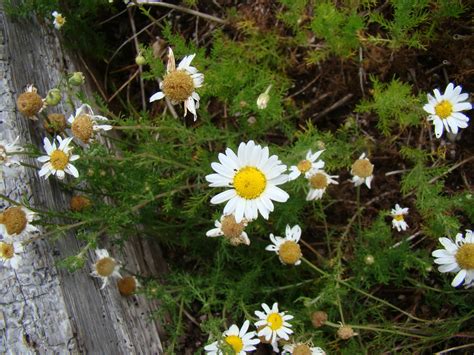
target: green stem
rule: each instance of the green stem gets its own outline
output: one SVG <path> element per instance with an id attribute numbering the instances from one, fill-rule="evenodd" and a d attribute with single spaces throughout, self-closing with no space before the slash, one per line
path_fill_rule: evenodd
<path id="1" fill-rule="evenodd" d="M 375 300 L 383 304 L 404 314 L 410 318 L 422 322 L 431 322 L 428 320 L 422 319 L 417 317 L 390 303 L 384 300 L 362 290 L 358 288 L 343 280 L 339 280 L 335 278 L 336 282 L 341 284 L 367 297 Z M 301 260 L 305 262 L 308 266 L 324 276 L 333 278 L 334 276 L 317 267 L 308 260 L 302 256 Z"/>
<path id="2" fill-rule="evenodd" d="M 328 253 L 329 258 L 330 258 L 332 253 L 331 249 L 329 231 L 327 221 L 323 205 L 321 200 L 318 201 L 325 230 L 326 241 L 327 245 Z"/>
<path id="3" fill-rule="evenodd" d="M 348 326 L 354 329 L 360 329 L 373 331 L 378 332 L 382 332 L 394 334 L 411 337 L 420 338 L 427 338 L 427 336 L 405 332 L 395 330 L 386 328 L 382 328 L 377 326 L 361 325 L 355 325 L 342 323 L 346 326 Z M 324 324 L 335 328 L 340 328 L 340 325 L 338 324 L 333 323 L 327 320 Z"/>

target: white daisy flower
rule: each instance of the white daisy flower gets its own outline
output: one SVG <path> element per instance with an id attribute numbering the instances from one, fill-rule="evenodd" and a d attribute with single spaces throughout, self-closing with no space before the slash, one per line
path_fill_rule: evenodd
<path id="1" fill-rule="evenodd" d="M 288 194 L 277 186 L 283 184 L 288 181 L 288 176 L 282 173 L 286 171 L 286 166 L 282 164 L 276 155 L 269 156 L 268 146 L 263 148 L 251 141 L 239 145 L 237 156 L 231 149 L 226 148 L 226 154 L 220 153 L 218 157 L 220 162 L 210 164 L 217 174 L 206 175 L 206 180 L 211 183 L 210 187 L 230 187 L 232 188 L 220 193 L 211 199 L 211 204 L 218 204 L 228 201 L 224 209 L 224 215 L 235 213 L 236 222 L 240 223 L 244 218 L 249 221 L 257 218 L 259 212 L 266 220 L 274 209 L 273 200 L 279 202 L 285 202 L 290 198 Z"/>
<path id="2" fill-rule="evenodd" d="M 30 224 L 35 220 L 36 213 L 23 206 L 13 206 L 4 210 L 0 215 L 0 232 L 3 236 L 8 238 L 15 237 L 21 237 L 28 234 L 38 232 L 38 228 Z"/>
<path id="3" fill-rule="evenodd" d="M 13 154 L 18 153 L 23 151 L 22 147 L 16 145 L 19 139 L 19 135 L 11 144 L 6 141 L 0 140 L 0 172 L 3 171 L 8 175 L 12 175 L 12 171 L 11 167 L 21 165 L 20 160 Z"/>
<path id="4" fill-rule="evenodd" d="M 194 90 L 202 86 L 204 79 L 204 75 L 198 72 L 196 68 L 190 65 L 196 54 L 185 56 L 181 61 L 176 68 L 174 55 L 172 49 L 169 48 L 167 68 L 167 72 L 160 85 L 161 90 L 150 97 L 150 102 L 156 101 L 166 97 L 170 99 L 172 104 L 176 104 L 180 102 L 184 102 L 184 116 L 186 116 L 188 109 L 194 116 L 194 122 L 197 118 L 196 110 L 199 108 L 200 95 Z"/>
<path id="5" fill-rule="evenodd" d="M 94 132 L 101 131 L 107 131 L 113 128 L 110 124 L 98 124 L 101 122 L 107 122 L 108 120 L 105 116 L 95 115 L 91 107 L 87 104 L 83 104 L 76 110 L 75 115 L 71 115 L 68 120 L 71 126 L 71 131 L 73 135 L 81 141 L 86 144 L 93 138 Z"/>
<path id="6" fill-rule="evenodd" d="M 472 104 L 468 102 L 469 94 L 465 93 L 461 93 L 463 87 L 459 86 L 454 87 L 454 83 L 449 83 L 445 90 L 444 95 L 437 89 L 434 90 L 434 97 L 428 93 L 427 97 L 429 102 L 422 107 L 429 114 L 428 121 L 433 121 L 435 128 L 435 134 L 438 139 L 442 136 L 444 129 L 453 134 L 457 134 L 459 128 L 465 128 L 468 126 L 469 118 L 460 111 L 472 110 Z"/>
<path id="7" fill-rule="evenodd" d="M 371 183 L 373 179 L 373 172 L 374 166 L 366 156 L 364 152 L 357 161 L 356 160 L 352 166 L 351 173 L 353 176 L 352 181 L 355 186 L 359 186 L 365 183 L 368 188 L 371 189 Z"/>
<path id="8" fill-rule="evenodd" d="M 308 345 L 304 343 L 295 343 L 293 344 L 285 344 L 283 347 L 283 354 L 295 354 L 316 355 L 326 355 L 325 351 L 323 350 L 319 347 L 311 347 Z"/>
<path id="9" fill-rule="evenodd" d="M 0 259 L 5 267 L 16 269 L 18 269 L 21 258 L 19 254 L 23 252 L 24 250 L 23 246 L 22 246 L 21 242 L 16 242 L 18 241 L 12 242 L 0 241 Z"/>
<path id="10" fill-rule="evenodd" d="M 464 282 L 466 288 L 474 286 L 474 233 L 470 230 L 466 230 L 466 234 L 464 238 L 461 232 L 456 235 L 455 242 L 445 237 L 439 239 L 440 243 L 444 246 L 444 249 L 439 249 L 432 252 L 432 256 L 435 257 L 434 262 L 440 265 L 438 269 L 440 272 L 445 273 L 450 272 L 457 273 L 451 284 L 454 288 L 460 285 Z"/>
<path id="11" fill-rule="evenodd" d="M 306 159 L 302 160 L 296 165 L 290 167 L 289 181 L 294 180 L 300 176 L 301 174 L 305 174 L 307 178 L 312 170 L 316 170 L 323 169 L 325 165 L 325 162 L 321 160 L 317 160 L 324 151 L 325 150 L 321 150 L 313 154 L 311 150 L 309 150 L 306 155 Z"/>
<path id="12" fill-rule="evenodd" d="M 244 218 L 240 223 L 237 223 L 233 214 L 228 215 L 222 215 L 220 221 L 216 220 L 215 223 L 215 228 L 209 230 L 206 234 L 207 237 L 214 237 L 223 236 L 233 245 L 237 245 L 242 244 L 249 245 L 250 241 L 247 234 L 244 230 L 248 223 Z"/>
<path id="13" fill-rule="evenodd" d="M 255 311 L 255 315 L 260 319 L 254 325 L 259 329 L 258 334 L 259 337 L 264 337 L 265 341 L 270 341 L 275 351 L 278 352 L 277 341 L 281 339 L 288 340 L 290 334 L 294 333 L 290 328 L 293 326 L 287 322 L 295 317 L 278 311 L 278 303 L 274 303 L 271 310 L 267 304 L 263 303 L 262 306 L 264 312 L 259 311 Z"/>
<path id="14" fill-rule="evenodd" d="M 321 199 L 326 189 L 329 184 L 339 184 L 336 180 L 339 176 L 334 175 L 334 176 L 329 175 L 322 170 L 311 170 L 308 176 L 309 188 L 310 188 L 306 198 L 307 201 Z"/>
<path id="15" fill-rule="evenodd" d="M 256 350 L 255 346 L 261 341 L 257 338 L 253 338 L 257 335 L 255 331 L 247 332 L 250 323 L 247 319 L 240 329 L 234 324 L 227 330 L 223 334 L 223 340 L 215 342 L 206 346 L 204 349 L 208 355 L 220 355 L 229 354 L 244 355 L 248 352 Z"/>
<path id="16" fill-rule="evenodd" d="M 103 282 L 101 289 L 105 288 L 108 282 L 109 277 L 113 277 L 122 278 L 119 272 L 120 268 L 120 264 L 113 258 L 109 254 L 107 250 L 101 249 L 95 250 L 97 256 L 97 260 L 94 265 L 94 270 L 92 271 L 91 276 L 101 278 Z"/>
<path id="17" fill-rule="evenodd" d="M 53 20 L 54 27 L 58 30 L 60 30 L 63 25 L 65 24 L 66 20 L 66 18 L 60 13 L 56 11 L 52 12 L 52 14 L 54 18 L 54 22 Z"/>
<path id="18" fill-rule="evenodd" d="M 284 238 L 270 234 L 270 239 L 273 244 L 267 246 L 264 250 L 273 251 L 279 256 L 280 261 L 284 264 L 291 265 L 297 265 L 301 264 L 301 260 L 302 254 L 301 249 L 298 243 L 300 239 L 302 230 L 298 224 L 291 228 L 288 224 L 286 227 L 286 237 Z"/>
<path id="19" fill-rule="evenodd" d="M 37 160 L 42 163 L 44 163 L 39 173 L 39 177 L 45 176 L 46 180 L 51 174 L 55 175 L 60 179 L 64 179 L 66 172 L 77 178 L 79 175 L 78 171 L 70 162 L 77 160 L 80 156 L 76 155 L 71 155 L 71 151 L 73 148 L 69 146 L 69 145 L 73 138 L 72 137 L 63 139 L 59 136 L 56 136 L 59 145 L 57 148 L 54 138 L 52 144 L 46 136 L 44 139 L 44 149 L 48 155 L 38 157 Z"/>
<path id="20" fill-rule="evenodd" d="M 398 233 L 402 230 L 404 231 L 408 228 L 408 224 L 406 223 L 404 219 L 404 215 L 407 215 L 408 213 L 409 208 L 401 208 L 399 204 L 396 204 L 394 209 L 391 210 L 391 215 L 393 218 L 392 223 L 392 227 L 397 229 Z"/>

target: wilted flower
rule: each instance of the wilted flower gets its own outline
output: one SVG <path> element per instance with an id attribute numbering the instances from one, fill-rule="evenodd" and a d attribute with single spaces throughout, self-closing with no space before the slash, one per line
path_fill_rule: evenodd
<path id="1" fill-rule="evenodd" d="M 354 331 L 351 326 L 345 325 L 341 325 L 337 332 L 338 337 L 344 340 L 347 340 L 354 336 L 358 335 L 358 333 L 354 332 Z"/>
<path id="2" fill-rule="evenodd" d="M 289 344 L 285 344 L 283 347 L 283 354 L 302 355 L 326 355 L 325 351 L 324 351 L 319 347 L 311 347 L 307 344 L 303 343 L 293 343 Z"/>
<path id="3" fill-rule="evenodd" d="M 117 282 L 117 287 L 121 295 L 125 297 L 132 296 L 130 295 L 136 294 L 135 293 L 137 289 L 140 284 L 136 278 L 137 277 L 131 276 L 125 276 L 127 277 L 120 278 Z"/>
<path id="4" fill-rule="evenodd" d="M 87 104 L 83 104 L 76 110 L 75 115 L 71 115 L 68 120 L 71 125 L 71 130 L 74 136 L 86 144 L 93 138 L 94 132 L 101 131 L 107 131 L 113 128 L 110 124 L 99 124 L 99 122 L 107 122 L 108 120 L 105 116 L 95 115 L 91 107 Z"/>
<path id="5" fill-rule="evenodd" d="M 20 113 L 29 118 L 33 120 L 37 120 L 35 115 L 42 111 L 45 106 L 45 102 L 37 93 L 37 89 L 32 85 L 28 85 L 24 93 L 20 94 L 17 100 L 17 107 Z"/>
<path id="6" fill-rule="evenodd" d="M 244 218 L 240 223 L 237 223 L 233 214 L 229 215 L 222 215 L 220 221 L 215 220 L 215 227 L 207 232 L 206 236 L 210 237 L 214 237 L 223 236 L 233 245 L 237 245 L 242 244 L 249 245 L 250 241 L 247 234 L 244 230 L 248 223 Z"/>
<path id="7" fill-rule="evenodd" d="M 9 238 L 11 237 L 22 236 L 29 233 L 37 232 L 38 228 L 32 225 L 31 223 L 35 219 L 36 213 L 23 206 L 13 206 L 4 210 L 0 215 L 0 233 L 4 236 Z"/>
<path id="8" fill-rule="evenodd" d="M 196 54 L 189 55 L 184 57 L 176 68 L 175 60 L 173 52 L 171 48 L 169 48 L 167 68 L 167 72 L 160 85 L 161 90 L 150 97 L 150 102 L 156 101 L 166 97 L 170 99 L 172 104 L 176 104 L 180 102 L 184 102 L 184 116 L 186 116 L 188 109 L 194 116 L 194 120 L 198 119 L 196 111 L 199 107 L 200 95 L 194 90 L 202 86 L 204 79 L 204 75 L 198 72 L 196 68 L 190 65 Z"/>
<path id="9" fill-rule="evenodd" d="M 430 114 L 428 118 L 429 121 L 433 121 L 435 128 L 435 134 L 438 139 L 442 136 L 444 129 L 448 132 L 455 134 L 457 134 L 459 128 L 465 128 L 468 126 L 469 118 L 460 111 L 471 110 L 472 108 L 471 103 L 467 102 L 469 95 L 466 93 L 461 93 L 463 87 L 459 86 L 454 87 L 454 83 L 449 83 L 445 90 L 444 95 L 437 89 L 434 90 L 434 97 L 428 93 L 428 104 L 423 105 L 423 109 Z"/>
<path id="10" fill-rule="evenodd" d="M 66 127 L 66 119 L 64 114 L 56 113 L 50 113 L 52 114 L 48 114 L 47 119 L 43 121 L 44 128 L 50 133 L 63 133 Z"/>
<path id="11" fill-rule="evenodd" d="M 12 156 L 12 154 L 21 152 L 23 148 L 15 144 L 19 141 L 19 135 L 13 142 L 9 143 L 5 141 L 0 141 L 0 170 L 4 166 L 9 167 L 15 165 L 20 165 L 20 162 L 16 157 Z"/>
<path id="12" fill-rule="evenodd" d="M 270 239 L 273 244 L 267 246 L 265 249 L 269 251 L 274 251 L 278 255 L 280 260 L 283 264 L 294 265 L 299 265 L 301 262 L 302 252 L 301 254 L 301 249 L 298 243 L 300 239 L 301 233 L 301 228 L 297 225 L 291 228 L 288 224 L 286 227 L 286 237 L 284 238 L 276 236 L 276 237 L 272 234 L 270 234 Z"/>
<path id="13" fill-rule="evenodd" d="M 337 180 L 333 180 L 339 177 L 337 176 L 333 176 L 329 175 L 322 170 L 312 170 L 308 176 L 309 188 L 310 188 L 306 198 L 307 201 L 321 199 L 326 189 L 329 184 L 338 184 Z"/>
<path id="14" fill-rule="evenodd" d="M 102 279 L 103 283 L 101 289 L 105 288 L 108 282 L 109 277 L 121 277 L 120 272 L 119 274 L 120 267 L 119 263 L 113 258 L 109 254 L 107 250 L 103 249 L 98 249 L 95 251 L 98 258 L 94 265 L 94 268 L 91 276 L 97 277 Z"/>
<path id="15" fill-rule="evenodd" d="M 373 172 L 374 166 L 366 156 L 364 152 L 357 161 L 356 160 L 352 166 L 351 173 L 353 176 L 352 181 L 355 186 L 359 186 L 365 183 L 368 188 L 371 189 L 371 183 L 373 179 Z"/>

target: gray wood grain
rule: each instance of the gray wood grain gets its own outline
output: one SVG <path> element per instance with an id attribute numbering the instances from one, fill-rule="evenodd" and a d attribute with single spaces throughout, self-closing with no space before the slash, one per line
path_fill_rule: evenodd
<path id="1" fill-rule="evenodd" d="M 20 269 L 16 271 L 0 267 L 0 353 L 54 353 L 127 354 L 131 353 L 150 354 L 163 353 L 160 338 L 160 325 L 154 320 L 150 319 L 151 315 L 159 306 L 156 302 L 145 300 L 143 296 L 121 297 L 114 286 L 100 291 L 101 282 L 89 275 L 95 256 L 91 254 L 84 270 L 72 274 L 55 266 L 55 262 L 67 256 L 77 254 L 84 244 L 75 238 L 72 232 L 55 242 L 39 239 L 27 246 Z M 15 100 L 27 84 L 34 83 L 42 97 L 59 81 L 62 72 L 79 70 L 68 54 L 63 51 L 53 30 L 32 18 L 27 21 L 14 21 L 6 16 L 0 3 L 0 138 L 11 140 L 20 135 L 20 144 L 31 143 L 41 148 L 44 131 L 39 122 L 28 120 L 16 111 Z M 6 176 L 0 183 L 0 192 L 17 201 L 25 197 L 37 208 L 61 211 L 67 209 L 70 196 L 62 192 L 54 178 L 46 180 L 39 178 L 36 170 L 21 167 L 16 176 Z M 145 275 L 160 275 L 165 267 L 159 246 L 141 238 L 134 238 L 126 242 L 120 251 L 112 249 L 112 254 L 132 271 Z M 53 111 L 69 113 L 66 107 L 59 106 Z M 9 205 L 0 200 L 0 211 Z M 28 163 L 40 166 L 33 160 L 23 159 Z"/>

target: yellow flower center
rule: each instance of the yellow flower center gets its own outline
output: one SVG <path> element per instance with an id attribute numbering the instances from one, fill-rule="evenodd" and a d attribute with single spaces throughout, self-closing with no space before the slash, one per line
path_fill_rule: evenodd
<path id="1" fill-rule="evenodd" d="M 64 25 L 65 21 L 65 18 L 61 15 L 57 15 L 55 19 L 57 24 L 60 26 Z"/>
<path id="2" fill-rule="evenodd" d="M 396 214 L 393 218 L 397 221 L 403 221 L 404 219 L 403 215 L 401 214 L 397 215 Z"/>
<path id="3" fill-rule="evenodd" d="M 300 344 L 296 346 L 295 346 L 293 350 L 292 355 L 310 355 L 312 354 L 311 350 L 308 345 L 304 344 Z"/>
<path id="4" fill-rule="evenodd" d="M 236 190 L 237 194 L 241 197 L 249 200 L 254 199 L 258 197 L 262 194 L 266 187 L 267 183 L 266 178 L 262 171 L 254 167 L 244 167 L 238 171 L 234 177 L 233 181 L 233 185 Z"/>
<path id="5" fill-rule="evenodd" d="M 267 322 L 269 327 L 274 331 L 279 329 L 282 328 L 284 322 L 282 316 L 278 313 L 272 313 L 267 316 Z"/>
<path id="6" fill-rule="evenodd" d="M 52 166 L 55 170 L 64 170 L 67 165 L 68 165 L 69 161 L 69 156 L 61 150 L 56 150 L 51 153 L 50 158 L 50 162 Z"/>
<path id="7" fill-rule="evenodd" d="M 325 189 L 328 185 L 328 180 L 325 174 L 319 173 L 317 173 L 312 176 L 309 178 L 310 186 L 314 189 Z"/>
<path id="8" fill-rule="evenodd" d="M 279 250 L 279 256 L 281 260 L 283 263 L 292 265 L 296 263 L 302 256 L 300 245 L 293 241 L 287 241 L 280 245 Z"/>
<path id="9" fill-rule="evenodd" d="M 43 107 L 43 101 L 41 97 L 35 92 L 24 92 L 18 97 L 17 101 L 17 105 L 18 109 L 21 113 L 27 117 L 35 116 Z"/>
<path id="10" fill-rule="evenodd" d="M 305 173 L 311 169 L 312 163 L 310 161 L 306 160 L 301 160 L 297 165 L 298 170 L 302 173 Z"/>
<path id="11" fill-rule="evenodd" d="M 14 255 L 14 248 L 13 244 L 8 243 L 0 242 L 0 258 L 7 259 L 11 259 Z"/>
<path id="12" fill-rule="evenodd" d="M 75 118 L 72 124 L 71 129 L 73 135 L 85 143 L 88 143 L 90 138 L 92 137 L 94 124 L 90 116 L 91 115 L 83 114 Z"/>
<path id="13" fill-rule="evenodd" d="M 245 227 L 245 225 L 244 221 L 237 223 L 236 222 L 234 215 L 229 215 L 224 217 L 221 223 L 221 229 L 224 234 L 225 237 L 231 238 L 231 239 L 240 237 Z"/>
<path id="14" fill-rule="evenodd" d="M 359 176 L 359 177 L 364 178 L 371 176 L 373 172 L 374 165 L 370 163 L 370 161 L 366 159 L 358 159 L 352 166 L 352 170 L 353 174 Z"/>
<path id="15" fill-rule="evenodd" d="M 162 90 L 166 97 L 174 101 L 184 101 L 190 97 L 194 90 L 194 83 L 192 78 L 186 71 L 182 70 L 175 70 L 165 76 L 162 85 Z"/>
<path id="16" fill-rule="evenodd" d="M 243 350 L 244 345 L 242 339 L 239 337 L 234 335 L 230 335 L 230 336 L 225 337 L 225 342 L 230 345 L 235 352 L 236 354 Z"/>
<path id="17" fill-rule="evenodd" d="M 474 243 L 466 243 L 459 247 L 458 251 L 456 253 L 455 257 L 458 264 L 461 269 L 470 270 L 470 269 L 474 269 Z"/>
<path id="18" fill-rule="evenodd" d="M 1 214 L 0 223 L 4 224 L 9 235 L 17 234 L 21 233 L 26 227 L 28 221 L 25 212 L 19 207 L 10 207 Z"/>
<path id="19" fill-rule="evenodd" d="M 450 101 L 444 100 L 443 100 L 435 106 L 435 111 L 436 115 L 440 117 L 442 119 L 446 119 L 452 114 L 453 110 L 453 106 Z"/>
<path id="20" fill-rule="evenodd" d="M 95 267 L 98 274 L 99 275 L 103 277 L 107 277 L 111 275 L 116 267 L 116 263 L 114 259 L 109 257 L 105 257 L 105 258 L 100 259 L 96 262 Z"/>

